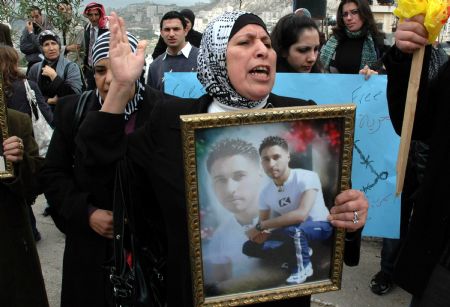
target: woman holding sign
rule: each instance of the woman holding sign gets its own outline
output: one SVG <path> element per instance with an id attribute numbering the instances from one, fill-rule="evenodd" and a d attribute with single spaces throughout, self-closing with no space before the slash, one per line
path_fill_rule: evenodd
<path id="1" fill-rule="evenodd" d="M 191 273 L 188 242 L 184 177 L 179 116 L 185 114 L 208 113 L 273 107 L 307 105 L 314 102 L 277 96 L 271 93 L 274 84 L 276 55 L 264 22 L 256 15 L 240 11 L 225 13 L 211 21 L 203 35 L 198 58 L 198 78 L 206 90 L 207 94 L 198 99 L 188 99 L 168 98 L 162 103 L 157 103 L 146 126 L 127 137 L 123 132 L 123 115 L 126 95 L 144 64 L 145 43 L 140 43 L 136 54 L 131 53 L 124 43 L 125 28 L 124 21 L 113 12 L 110 21 L 111 31 L 110 56 L 113 75 L 109 91 L 114 94 L 107 97 L 100 112 L 90 112 L 80 128 L 78 141 L 84 149 L 84 161 L 89 165 L 108 164 L 113 165 L 125 156 L 132 161 L 136 177 L 132 180 L 133 185 L 142 186 L 145 194 L 139 196 L 143 205 L 161 209 L 166 228 L 168 251 L 168 307 L 193 306 Z M 337 196 L 329 218 L 334 226 L 344 227 L 349 230 L 346 252 L 346 262 L 356 265 L 359 259 L 360 230 L 366 220 L 368 204 L 362 192 L 348 189 Z M 308 296 L 282 301 L 256 304 L 260 306 L 310 306 L 310 298 Z M 359 219 L 354 223 L 354 209 L 358 212 Z"/>

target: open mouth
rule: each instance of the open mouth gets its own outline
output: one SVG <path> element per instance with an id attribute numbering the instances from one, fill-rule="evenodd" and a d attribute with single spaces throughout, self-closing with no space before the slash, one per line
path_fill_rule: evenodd
<path id="1" fill-rule="evenodd" d="M 270 73 L 270 68 L 266 66 L 256 66 L 256 67 L 250 70 L 250 74 L 257 76 L 260 75 L 268 77 Z"/>

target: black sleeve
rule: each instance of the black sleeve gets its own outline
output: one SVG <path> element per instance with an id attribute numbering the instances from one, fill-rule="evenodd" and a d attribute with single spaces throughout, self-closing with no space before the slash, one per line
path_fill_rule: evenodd
<path id="1" fill-rule="evenodd" d="M 56 76 L 56 77 L 51 83 L 51 92 L 55 92 L 58 97 L 69 96 L 67 95 L 77 94 L 69 84 L 65 82 L 64 81 L 60 76 Z"/>
<path id="2" fill-rule="evenodd" d="M 406 98 L 407 97 L 408 85 L 412 56 L 405 54 L 393 46 L 386 56 L 384 61 L 387 71 L 388 80 L 387 89 L 387 93 L 389 113 L 393 126 L 397 134 L 401 134 Z M 434 89 L 439 88 L 439 74 L 435 80 L 428 81 L 428 71 L 431 47 L 429 45 L 426 49 L 419 90 L 417 97 L 417 104 L 413 134 L 413 139 L 428 139 L 429 135 L 430 129 L 426 129 L 427 124 L 431 122 L 433 111 L 433 103 L 440 92 Z"/>
<path id="3" fill-rule="evenodd" d="M 362 228 L 357 231 L 353 232 L 347 232 L 345 238 L 344 261 L 345 264 L 349 266 L 355 266 L 359 264 L 360 254 Z"/>
<path id="4" fill-rule="evenodd" d="M 74 144 L 72 132 L 72 124 L 75 105 L 78 100 L 78 96 L 71 96 L 69 100 L 64 98 L 56 105 L 54 121 L 55 129 L 48 150 L 44 167 L 40 173 L 40 183 L 47 199 L 49 206 L 57 212 L 57 216 L 61 216 L 66 224 L 67 220 L 72 225 L 79 229 L 86 231 L 91 229 L 88 222 L 88 207 L 90 203 L 90 193 L 81 191 L 76 182 L 74 171 Z M 58 221 L 54 220 L 58 227 Z"/>

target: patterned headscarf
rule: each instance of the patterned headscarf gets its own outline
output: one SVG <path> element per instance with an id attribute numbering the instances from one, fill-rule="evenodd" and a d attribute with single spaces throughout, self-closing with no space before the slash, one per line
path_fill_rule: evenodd
<path id="1" fill-rule="evenodd" d="M 107 24 L 108 20 L 106 15 L 104 7 L 102 4 L 94 2 L 90 2 L 92 3 L 87 4 L 83 12 L 83 16 L 87 18 L 88 18 L 88 13 L 92 10 L 96 10 L 98 11 L 100 16 L 99 15 L 98 27 L 102 29 L 107 28 Z"/>
<path id="2" fill-rule="evenodd" d="M 130 115 L 138 110 L 139 105 L 143 99 L 143 94 L 145 90 L 145 69 L 143 69 L 142 73 L 139 79 L 135 83 L 135 94 L 131 100 L 127 103 L 125 110 L 125 119 L 128 120 Z M 92 55 L 93 63 L 94 67 L 101 60 L 109 57 L 109 48 L 110 32 L 108 31 L 98 37 L 93 46 Z M 128 39 L 132 52 L 136 52 L 138 41 L 131 33 L 127 32 Z M 101 105 L 104 104 L 98 90 L 96 90 L 96 95 Z"/>
<path id="3" fill-rule="evenodd" d="M 252 108 L 260 105 L 263 100 L 257 101 L 250 100 L 237 93 L 230 81 L 227 70 L 226 63 L 226 54 L 229 38 L 239 30 L 233 27 L 240 16 L 249 15 L 248 21 L 239 22 L 240 29 L 248 24 L 257 24 L 262 26 L 266 29 L 263 21 L 257 16 L 251 13 L 240 11 L 234 11 L 232 12 L 226 12 L 209 23 L 203 34 L 199 50 L 197 68 L 197 78 L 203 86 L 208 94 L 224 105 L 237 108 Z"/>

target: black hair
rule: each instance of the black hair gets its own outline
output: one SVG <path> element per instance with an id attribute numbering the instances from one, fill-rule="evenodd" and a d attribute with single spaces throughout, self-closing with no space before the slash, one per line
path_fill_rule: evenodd
<path id="1" fill-rule="evenodd" d="M 38 11 L 39 15 L 42 15 L 41 9 L 39 7 L 32 5 L 34 6 L 31 6 L 29 11 L 30 13 L 34 11 Z"/>
<path id="2" fill-rule="evenodd" d="M 11 36 L 11 32 L 10 28 L 6 24 L 0 23 L 0 43 L 13 47 L 12 39 Z"/>
<path id="3" fill-rule="evenodd" d="M 211 173 L 211 168 L 214 162 L 222 158 L 235 156 L 236 155 L 241 155 L 245 157 L 250 161 L 255 163 L 255 165 L 259 165 L 259 155 L 255 147 L 250 143 L 238 138 L 234 139 L 229 139 L 227 138 L 215 143 L 208 155 L 206 163 L 208 172 Z"/>
<path id="4" fill-rule="evenodd" d="M 320 43 L 320 31 L 315 21 L 306 16 L 300 16 L 292 13 L 282 17 L 276 24 L 271 33 L 271 37 L 272 45 L 277 54 L 278 63 L 279 62 L 287 62 L 284 55 L 288 54 L 291 46 L 297 42 L 300 35 L 307 29 L 313 29 L 317 31 Z M 321 72 L 322 64 L 321 66 L 319 58 L 318 56 L 316 62 L 310 72 Z M 287 63 L 282 63 L 284 66 L 291 66 Z M 277 72 L 279 67 L 277 62 Z"/>
<path id="5" fill-rule="evenodd" d="M 192 10 L 188 9 L 184 9 L 180 11 L 180 14 L 184 16 L 185 18 L 189 19 L 192 25 L 192 29 L 194 27 L 195 17 L 195 16 Z"/>
<path id="6" fill-rule="evenodd" d="M 269 136 L 265 138 L 264 138 L 259 148 L 259 152 L 260 156 L 262 152 L 265 148 L 269 147 L 278 146 L 282 148 L 286 151 L 288 152 L 289 150 L 288 145 L 285 139 L 278 136 Z"/>
<path id="7" fill-rule="evenodd" d="M 170 11 L 163 15 L 163 16 L 160 22 L 160 29 L 164 28 L 163 27 L 163 22 L 164 20 L 173 19 L 179 19 L 181 22 L 184 30 L 185 28 L 186 30 L 187 25 L 186 21 L 183 15 L 180 13 L 176 11 Z"/>
<path id="8" fill-rule="evenodd" d="M 339 40 L 337 41 L 344 39 L 346 36 L 345 31 L 346 27 L 344 21 L 342 10 L 344 5 L 350 3 L 354 3 L 357 7 L 359 11 L 359 16 L 363 23 L 363 28 L 371 34 L 374 41 L 376 45 L 383 45 L 383 41 L 385 36 L 384 33 L 379 31 L 376 24 L 374 17 L 369 4 L 367 0 L 342 0 L 339 5 L 336 15 L 336 20 L 337 24 L 333 29 L 333 35 Z"/>

